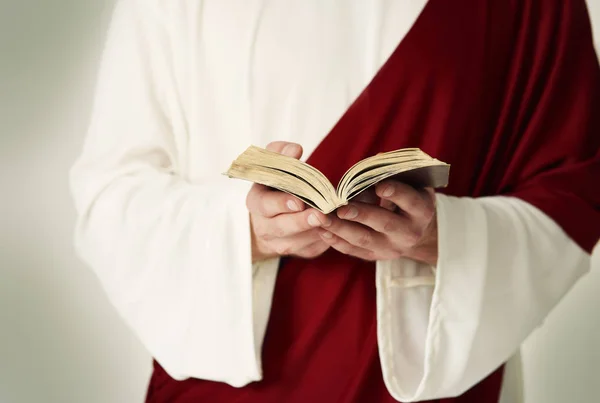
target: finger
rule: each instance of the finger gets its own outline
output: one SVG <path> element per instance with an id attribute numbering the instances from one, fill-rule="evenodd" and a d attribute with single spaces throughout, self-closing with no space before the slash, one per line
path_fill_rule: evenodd
<path id="1" fill-rule="evenodd" d="M 378 196 L 376 195 L 375 190 L 374 188 L 370 188 L 365 190 L 355 197 L 354 200 L 358 202 L 370 204 L 376 204 L 379 200 Z"/>
<path id="2" fill-rule="evenodd" d="M 385 200 L 389 200 L 399 207 L 405 213 L 415 218 L 423 220 L 430 220 L 433 216 L 435 211 L 430 202 L 422 193 L 410 186 L 396 181 L 386 181 L 377 185 L 376 190 L 378 196 Z"/>
<path id="3" fill-rule="evenodd" d="M 390 200 L 380 199 L 379 206 L 389 211 L 395 211 L 397 208 L 397 206 L 392 202 Z"/>
<path id="4" fill-rule="evenodd" d="M 254 184 L 247 196 L 246 203 L 248 209 L 250 213 L 270 218 L 285 213 L 290 213 L 303 211 L 306 206 L 302 201 L 295 197 L 284 192 L 274 190 L 262 185 Z"/>
<path id="5" fill-rule="evenodd" d="M 353 245 L 364 249 L 373 250 L 379 250 L 384 248 L 386 239 L 384 235 L 372 229 L 361 224 L 339 219 L 340 218 L 334 218 L 331 225 L 323 228 Z"/>
<path id="6" fill-rule="evenodd" d="M 411 225 L 410 219 L 399 214 L 397 214 L 381 207 L 362 203 L 352 203 L 347 206 L 338 209 L 337 213 L 338 217 L 342 219 L 359 223 L 380 233 L 395 234 L 405 232 Z"/>
<path id="7" fill-rule="evenodd" d="M 298 144 L 289 142 L 281 141 L 276 141 L 268 144 L 266 147 L 267 150 L 275 152 L 294 158 L 299 159 L 302 155 L 303 151 L 302 147 Z"/>
<path id="8" fill-rule="evenodd" d="M 436 205 L 436 202 L 435 189 L 431 187 L 426 187 L 422 190 L 425 194 L 426 199 L 428 200 L 435 210 Z"/>
<path id="9" fill-rule="evenodd" d="M 295 256 L 298 256 L 302 258 L 313 258 L 321 255 L 331 247 L 321 239 L 307 246 L 296 253 Z"/>
<path id="10" fill-rule="evenodd" d="M 361 259 L 370 261 L 375 260 L 375 253 L 372 251 L 351 244 L 345 240 L 335 235 L 330 232 L 324 230 L 321 234 L 323 241 L 336 250 L 344 254 L 356 257 Z"/>
<path id="11" fill-rule="evenodd" d="M 294 254 L 317 242 L 321 242 L 320 233 L 317 228 L 312 229 L 292 236 L 271 239 L 271 246 L 276 253 L 282 256 Z"/>
<path id="12" fill-rule="evenodd" d="M 328 216 L 315 209 L 308 209 L 302 212 L 293 214 L 282 214 L 276 217 L 272 218 L 270 225 L 277 237 L 285 237 L 294 235 L 311 229 L 330 225 L 332 221 Z"/>

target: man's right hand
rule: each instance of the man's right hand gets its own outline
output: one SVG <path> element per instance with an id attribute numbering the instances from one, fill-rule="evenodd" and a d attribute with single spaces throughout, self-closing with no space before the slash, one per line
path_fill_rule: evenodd
<path id="1" fill-rule="evenodd" d="M 287 256 L 291 255 L 306 258 L 314 258 L 325 252 L 330 247 L 322 239 L 317 228 L 331 225 L 331 219 L 316 209 L 309 208 L 300 200 L 292 195 L 257 184 L 254 184 L 247 197 L 247 206 L 250 213 L 250 221 L 252 233 L 252 261 L 255 262 L 279 256 Z M 299 159 L 302 154 L 302 148 L 299 144 L 284 142 L 274 142 L 265 147 L 269 150 Z"/>

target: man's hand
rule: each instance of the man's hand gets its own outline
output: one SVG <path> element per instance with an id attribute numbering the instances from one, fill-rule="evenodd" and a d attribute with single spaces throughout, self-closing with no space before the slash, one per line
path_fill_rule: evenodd
<path id="1" fill-rule="evenodd" d="M 339 209 L 331 224 L 320 230 L 321 239 L 340 252 L 366 260 L 389 260 L 404 257 L 425 262 L 433 266 L 437 264 L 438 253 L 437 242 L 437 221 L 435 213 L 435 197 L 432 188 L 421 191 L 396 181 L 386 181 L 376 186 L 376 193 L 381 199 L 380 206 L 367 203 L 353 202 Z"/>
<path id="2" fill-rule="evenodd" d="M 291 195 L 255 183 L 247 196 L 247 206 L 250 213 L 250 221 L 252 232 L 252 261 L 255 262 L 279 256 L 293 255 L 305 258 L 312 258 L 320 255 L 328 249 L 329 245 L 321 239 L 318 228 L 322 226 L 331 224 L 333 220 L 317 210 L 308 207 L 299 199 Z M 267 146 L 268 150 L 281 153 L 294 158 L 300 158 L 302 154 L 302 147 L 296 143 L 274 142 Z"/>

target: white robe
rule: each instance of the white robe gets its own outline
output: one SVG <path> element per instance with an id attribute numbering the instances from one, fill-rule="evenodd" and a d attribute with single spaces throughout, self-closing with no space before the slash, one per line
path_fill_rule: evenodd
<path id="1" fill-rule="evenodd" d="M 244 201 L 250 184 L 222 177 L 230 162 L 250 144 L 264 145 L 276 139 L 301 143 L 309 155 L 404 37 L 422 10 L 426 0 L 273 1 L 259 0 L 123 0 L 118 3 L 103 58 L 92 119 L 85 146 L 71 173 L 72 190 L 79 216 L 75 240 L 79 254 L 97 274 L 115 307 L 170 376 L 180 380 L 190 377 L 224 382 L 239 387 L 261 379 L 261 352 L 279 260 L 251 265 L 249 220 Z M 406 402 L 460 395 L 518 352 L 520 345 L 590 266 L 590 258 L 550 218 L 524 201 L 506 197 L 458 198 L 438 195 L 439 261 L 434 279 L 431 268 L 405 259 L 377 263 L 378 340 L 385 385 L 395 398 Z M 518 361 L 510 362 L 502 398 L 511 403 L 519 399 Z"/>

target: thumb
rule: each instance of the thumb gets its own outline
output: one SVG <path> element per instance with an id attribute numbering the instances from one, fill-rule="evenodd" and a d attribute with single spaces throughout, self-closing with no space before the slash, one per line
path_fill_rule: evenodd
<path id="1" fill-rule="evenodd" d="M 294 158 L 299 159 L 302 155 L 303 151 L 302 147 L 298 144 L 289 142 L 281 141 L 276 141 L 268 144 L 266 148 L 267 150 L 275 152 Z"/>

